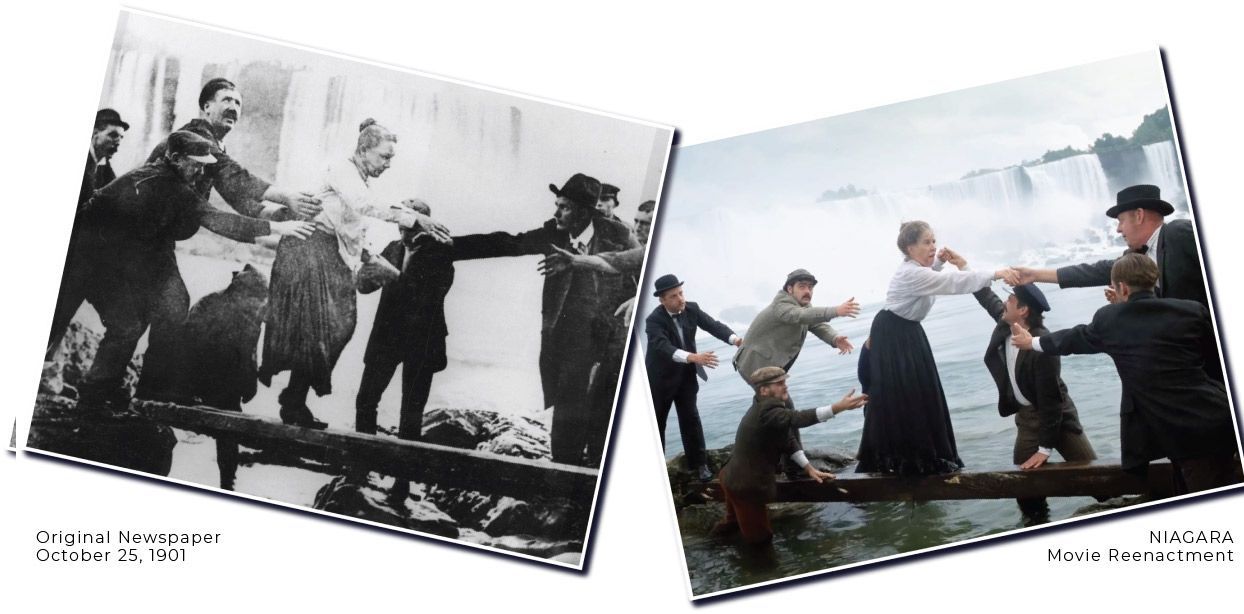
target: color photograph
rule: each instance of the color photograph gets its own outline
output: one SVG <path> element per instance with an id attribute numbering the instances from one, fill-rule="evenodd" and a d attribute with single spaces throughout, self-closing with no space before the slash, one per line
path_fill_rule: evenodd
<path id="1" fill-rule="evenodd" d="M 64 178 L 82 182 L 26 448 L 578 569 L 588 541 L 630 330 L 630 320 L 673 135 L 673 128 L 137 12 L 123 11 L 118 22 L 95 119 L 81 118 L 86 164 Z"/>
<path id="2" fill-rule="evenodd" d="M 1240 486 L 1239 433 L 1222 359 L 1205 252 L 1200 247 L 1160 53 L 1148 52 L 678 149 L 641 304 L 645 369 L 693 598 L 705 597 Z"/>

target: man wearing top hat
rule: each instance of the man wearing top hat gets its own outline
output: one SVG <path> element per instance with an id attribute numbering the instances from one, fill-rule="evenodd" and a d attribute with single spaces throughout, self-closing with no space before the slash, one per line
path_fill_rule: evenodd
<path id="1" fill-rule="evenodd" d="M 998 412 L 1003 417 L 1014 416 L 1016 435 L 1013 451 L 1013 463 L 1025 470 L 1042 467 L 1056 449 L 1065 461 L 1091 461 L 1096 455 L 1079 422 L 1077 410 L 1061 378 L 1060 359 L 1057 355 L 1021 350 L 1011 343 L 1011 325 L 1016 325 L 1038 336 L 1049 332 L 1044 326 L 1044 314 L 1051 309 L 1046 297 L 1035 284 L 1014 286 L 1014 292 L 1004 302 L 988 287 L 974 293 L 975 298 L 996 323 L 984 356 L 984 362 L 998 389 Z M 1021 498 L 1017 501 L 1027 526 L 1048 522 L 1049 508 L 1044 498 Z M 961 256 L 948 248 L 943 250 L 947 261 L 962 270 L 967 264 Z"/>
<path id="2" fill-rule="evenodd" d="M 721 489 L 725 499 L 726 517 L 713 528 L 713 535 L 724 536 L 738 531 L 746 544 L 756 545 L 768 542 L 772 536 L 766 505 L 776 498 L 776 480 L 773 468 L 781 458 L 789 458 L 799 465 L 803 473 L 818 483 L 836 478 L 833 474 L 820 471 L 809 462 L 795 433 L 800 429 L 823 422 L 844 411 L 861 407 L 868 401 L 867 395 L 854 395 L 854 389 L 833 405 L 794 411 L 787 388 L 787 374 L 781 367 L 763 367 L 750 374 L 750 382 L 755 394 L 752 404 L 739 423 L 732 455 L 720 473 Z"/>
<path id="3" fill-rule="evenodd" d="M 83 297 L 95 307 L 106 330 L 94 360 L 82 382 L 78 407 L 88 411 L 125 409 L 130 398 L 123 385 L 126 369 L 140 338 L 155 319 L 185 318 L 185 312 L 170 313 L 169 295 L 186 292 L 174 253 L 175 242 L 193 236 L 201 225 L 232 240 L 247 241 L 273 232 L 285 236 L 309 237 L 314 227 L 302 221 L 269 222 L 216 210 L 192 188 L 205 166 L 214 162 L 210 142 L 194 133 L 180 131 L 170 134 L 164 156 L 114 180 L 94 194 L 80 209 L 73 239 L 82 258 L 70 264 L 83 272 Z M 78 304 L 65 306 L 76 312 Z"/>
<path id="4" fill-rule="evenodd" d="M 1165 222 L 1164 218 L 1174 212 L 1173 206 L 1161 199 L 1160 188 L 1152 185 L 1133 185 L 1118 192 L 1115 205 L 1106 210 L 1106 215 L 1117 220 L 1117 232 L 1124 237 L 1128 250 L 1124 253 L 1141 253 L 1157 265 L 1159 277 L 1154 292 L 1159 297 L 1193 300 L 1209 308 L 1207 288 L 1202 276 L 1202 267 L 1191 220 L 1181 219 Z M 1115 259 L 1105 259 L 1097 262 L 1061 267 L 1057 269 L 1034 269 L 1015 266 L 1022 283 L 1042 282 L 1059 284 L 1061 288 L 1111 286 L 1110 271 Z M 1206 373 L 1219 381 L 1224 381 L 1220 361 L 1205 364 Z"/>
<path id="5" fill-rule="evenodd" d="M 1123 470 L 1143 473 L 1152 459 L 1169 458 L 1174 468 L 1177 495 L 1237 483 L 1243 480 L 1232 414 L 1224 384 L 1209 377 L 1201 363 L 1218 360 L 1208 308 L 1196 301 L 1157 297 L 1153 291 L 1159 277 L 1157 265 L 1147 257 L 1133 252 L 1118 259 L 1111 268 L 1112 303 L 1098 310 L 1090 323 L 1036 336 L 1016 324 L 1012 325 L 1013 345 L 1051 355 L 1106 353 L 1113 359 L 1121 382 L 1120 429 Z"/>
<path id="6" fill-rule="evenodd" d="M 711 480 L 712 473 L 707 464 L 703 431 L 697 408 L 698 377 L 707 381 L 706 368 L 715 368 L 719 362 L 713 351 L 697 352 L 696 331 L 701 329 L 728 344 L 739 346 L 744 342 L 729 327 L 706 314 L 696 303 L 686 301 L 680 280 L 671 273 L 656 279 L 654 295 L 661 303 L 646 317 L 645 328 L 648 342 L 645 354 L 645 364 L 663 449 L 665 444 L 665 427 L 671 404 L 676 408 L 687 466 L 703 481 Z"/>
<path id="7" fill-rule="evenodd" d="M 620 293 L 621 277 L 579 267 L 551 266 L 551 259 L 541 260 L 539 270 L 545 277 L 543 288 L 541 342 L 539 365 L 545 406 L 554 408 L 550 428 L 550 446 L 554 462 L 596 465 L 600 458 L 585 458 L 593 422 L 588 406 L 588 388 L 593 366 L 602 359 L 611 325 L 610 321 Z M 577 172 L 560 189 L 552 183 L 549 188 L 556 198 L 554 215 L 539 228 L 516 234 L 501 232 L 454 237 L 454 260 L 533 255 L 553 256 L 559 249 L 574 254 L 594 255 L 637 248 L 638 244 L 627 226 L 600 215 L 596 208 L 600 193 L 600 181 Z"/>

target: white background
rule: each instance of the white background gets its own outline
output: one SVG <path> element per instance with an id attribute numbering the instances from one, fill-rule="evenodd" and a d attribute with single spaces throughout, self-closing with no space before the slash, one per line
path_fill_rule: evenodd
<path id="1" fill-rule="evenodd" d="M 1201 230 L 1217 281 L 1218 313 L 1237 361 L 1244 360 L 1244 298 L 1235 281 L 1234 232 L 1244 219 L 1240 208 L 1241 110 L 1239 15 L 1214 12 L 1196 3 L 1127 2 L 1109 8 L 1086 2 L 925 4 L 816 5 L 626 2 L 613 5 L 449 2 L 283 3 L 290 11 L 253 0 L 144 2 L 135 6 L 178 17 L 678 126 L 684 145 L 1141 51 L 1160 44 L 1165 50 Z M 633 374 L 619 422 L 586 574 L 582 574 L 101 470 L 24 455 L 0 457 L 0 602 L 42 612 L 88 607 L 102 611 L 258 609 L 321 611 L 463 607 L 476 611 L 689 610 L 683 564 L 642 377 Z M 110 3 L 65 5 L 44 1 L 6 6 L 0 117 L 3 121 L 3 240 L 5 344 L 0 371 L 0 416 L 29 415 L 79 183 L 82 153 L 97 102 L 118 7 Z M 837 611 L 1053 609 L 1213 607 L 1204 598 L 1232 599 L 1244 564 L 1208 568 L 1077 566 L 1047 564 L 1046 548 L 1142 548 L 1150 529 L 1227 529 L 1244 542 L 1244 497 L 1235 495 L 857 572 L 703 604 L 715 611 L 819 609 Z M 221 530 L 225 543 L 196 551 L 181 567 L 92 567 L 35 563 L 34 531 L 128 529 Z M 833 234 L 817 236 L 832 249 Z"/>

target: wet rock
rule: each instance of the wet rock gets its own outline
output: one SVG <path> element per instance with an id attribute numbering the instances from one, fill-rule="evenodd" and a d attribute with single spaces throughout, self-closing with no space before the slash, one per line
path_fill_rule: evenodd
<path id="1" fill-rule="evenodd" d="M 171 469 L 173 449 L 178 441 L 172 428 L 149 421 L 135 414 L 110 413 L 83 415 L 78 412 L 74 401 L 63 397 L 40 395 L 37 401 L 26 445 L 32 448 L 166 477 Z"/>
<path id="2" fill-rule="evenodd" d="M 580 539 L 560 540 L 551 540 L 522 536 L 508 536 L 496 537 L 470 530 L 462 530 L 461 539 L 475 543 L 541 558 L 553 559 L 574 564 L 579 562 L 583 548 L 583 543 Z"/>
<path id="3" fill-rule="evenodd" d="M 423 441 L 457 448 L 474 449 L 503 455 L 534 459 L 550 457 L 547 429 L 542 425 L 528 418 L 513 418 L 500 415 L 495 412 L 458 409 L 438 408 L 430 411 L 425 415 L 423 426 Z"/>
<path id="4" fill-rule="evenodd" d="M 667 462 L 667 474 L 676 505 L 693 505 L 705 503 L 710 500 L 695 472 L 687 466 L 684 455 L 680 454 Z M 826 448 L 805 448 L 805 454 L 813 466 L 822 471 L 839 472 L 855 461 L 854 457 L 847 453 Z M 721 468 L 728 462 L 733 450 L 733 443 L 723 448 L 706 450 L 707 461 L 716 478 Z M 779 481 L 786 479 L 775 466 Z"/>
<path id="5" fill-rule="evenodd" d="M 408 498 L 396 505 L 388 500 L 388 491 L 370 476 L 366 480 L 356 481 L 338 475 L 318 491 L 312 508 L 342 515 L 455 539 L 459 537 L 458 523 L 427 500 L 415 500 Z"/>
<path id="6" fill-rule="evenodd" d="M 78 321 L 72 321 L 54 353 L 45 361 L 40 384 L 40 392 L 72 398 L 77 398 L 82 379 L 92 363 L 97 352 L 102 333 L 95 331 Z M 141 369 L 143 356 L 140 352 L 133 358 L 127 368 L 124 384 L 132 396 Z"/>

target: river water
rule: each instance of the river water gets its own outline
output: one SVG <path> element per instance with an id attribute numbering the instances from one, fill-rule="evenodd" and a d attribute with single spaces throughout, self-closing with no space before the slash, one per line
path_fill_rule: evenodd
<path id="1" fill-rule="evenodd" d="M 772 518 L 775 535 L 772 560 L 753 560 L 731 542 L 708 537 L 709 528 L 723 515 L 720 504 L 684 508 L 679 521 L 693 592 L 704 594 L 1011 530 L 1023 526 L 1013 500 L 973 500 L 920 503 L 796 504 L 777 506 Z M 970 295 L 940 298 L 923 325 L 935 355 L 950 409 L 959 452 L 968 470 L 1010 467 L 1015 428 L 1011 419 L 998 416 L 996 389 L 982 361 L 994 323 Z M 1120 385 L 1112 363 L 1106 356 L 1064 357 L 1062 375 L 1077 406 L 1087 435 L 1101 460 L 1119 459 L 1118 409 Z M 701 345 L 701 350 L 715 350 L 723 362 L 700 387 L 699 408 L 709 449 L 733 444 L 736 427 L 750 404 L 751 391 L 728 364 L 734 350 L 714 339 Z M 855 374 L 858 354 L 842 355 L 811 336 L 792 370 L 790 393 L 799 409 L 828 404 L 859 385 Z M 1088 321 L 1104 301 L 1101 289 L 1067 289 L 1044 286 L 1053 310 L 1047 316 L 1047 326 L 1053 330 Z M 862 433 L 863 412 L 851 411 L 800 432 L 806 448 L 826 447 L 854 454 Z M 831 322 L 860 346 L 880 305 L 871 304 L 858 319 Z M 1071 517 L 1080 508 L 1095 502 L 1090 496 L 1050 499 L 1051 520 Z M 672 458 L 682 451 L 676 420 L 672 416 L 667 425 L 667 457 Z"/>

